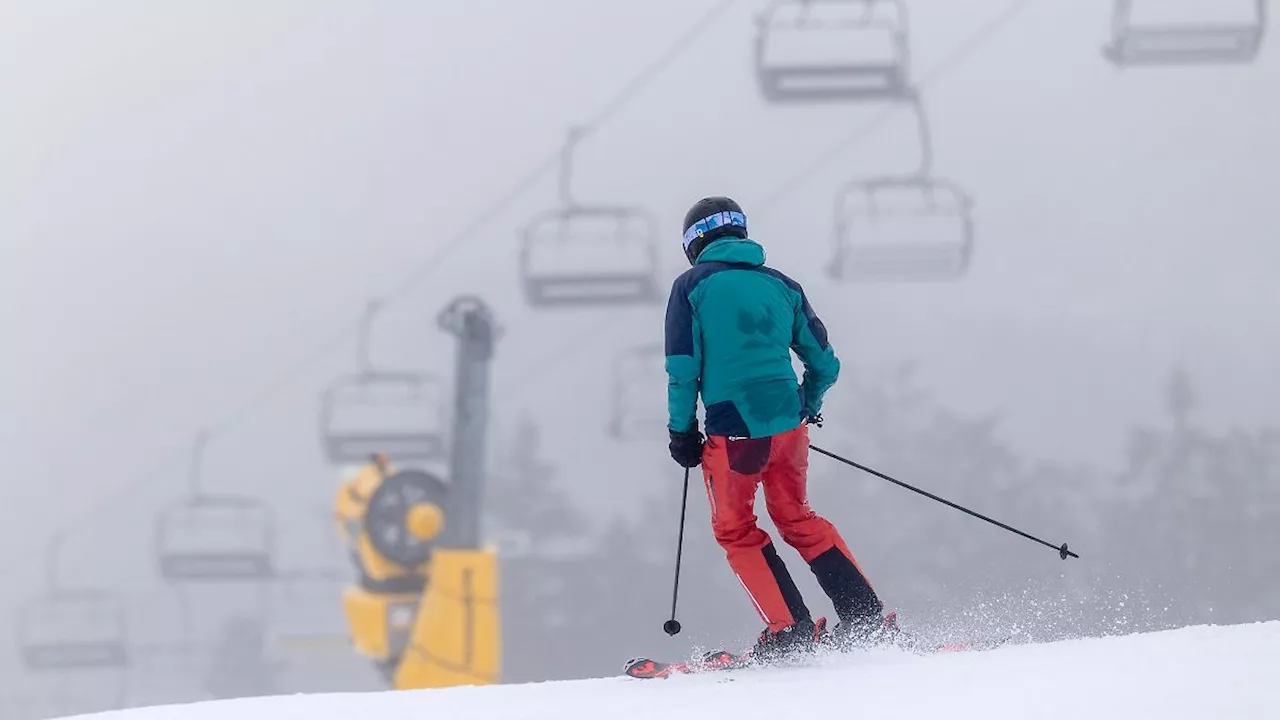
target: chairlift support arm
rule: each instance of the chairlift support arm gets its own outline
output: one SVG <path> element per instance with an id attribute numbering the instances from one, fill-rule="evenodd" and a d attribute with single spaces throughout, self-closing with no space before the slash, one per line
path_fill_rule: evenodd
<path id="1" fill-rule="evenodd" d="M 208 429 L 202 429 L 197 435 L 194 442 L 188 478 L 190 494 L 194 497 L 200 497 L 202 488 L 202 475 L 205 451 L 210 437 Z"/>
<path id="2" fill-rule="evenodd" d="M 371 358 L 371 342 L 372 326 L 377 315 L 381 311 L 382 303 L 378 300 L 369 300 L 360 321 L 357 354 L 357 361 L 360 374 L 365 375 L 371 374 L 374 370 Z"/>
<path id="3" fill-rule="evenodd" d="M 919 140 L 921 148 L 921 161 L 918 176 L 922 178 L 929 177 L 932 172 L 934 159 L 933 147 L 932 130 L 927 111 L 920 93 L 912 89 L 908 102 L 916 115 Z"/>
<path id="4" fill-rule="evenodd" d="M 51 536 L 47 543 L 45 553 L 45 582 L 47 590 L 52 594 L 60 587 L 59 574 L 60 557 L 66 537 L 66 531 L 58 531 Z"/>
<path id="5" fill-rule="evenodd" d="M 562 205 L 566 208 L 572 208 L 578 206 L 572 195 L 572 181 L 574 154 L 577 145 L 586 133 L 585 129 L 580 126 L 573 126 L 569 128 L 566 140 L 561 152 L 559 183 L 559 192 Z"/>

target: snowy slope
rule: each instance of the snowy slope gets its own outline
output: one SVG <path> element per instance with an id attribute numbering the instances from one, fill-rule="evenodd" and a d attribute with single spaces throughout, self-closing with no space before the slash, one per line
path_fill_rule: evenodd
<path id="1" fill-rule="evenodd" d="M 1198 627 L 1143 635 L 1008 647 L 988 652 L 921 657 L 886 651 L 854 657 L 828 658 L 807 669 L 763 670 L 646 681 L 618 678 L 537 684 L 392 693 L 300 696 L 241 700 L 115 712 L 92 716 L 98 720 L 278 720 L 285 717 L 312 720 L 407 720 L 590 719 L 633 720 L 644 718 L 679 720 L 828 718 L 989 720 L 1180 719 L 1280 718 L 1280 622 L 1226 627 Z"/>

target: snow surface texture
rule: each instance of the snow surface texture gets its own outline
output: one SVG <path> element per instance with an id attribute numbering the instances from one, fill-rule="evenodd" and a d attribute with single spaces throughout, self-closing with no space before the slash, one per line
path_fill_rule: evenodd
<path id="1" fill-rule="evenodd" d="M 889 650 L 821 659 L 810 667 L 744 670 L 658 680 L 606 679 L 425 691 L 259 698 L 120 711 L 89 716 L 101 720 L 277 720 L 281 718 L 411 720 L 498 720 L 515 719 L 594 720 L 598 718 L 696 720 L 724 717 L 740 720 L 840 719 L 983 720 L 1177 719 L 1226 720 L 1280 717 L 1280 622 L 1224 627 L 1195 627 L 1150 634 L 1006 647 L 985 652 L 919 656 Z"/>

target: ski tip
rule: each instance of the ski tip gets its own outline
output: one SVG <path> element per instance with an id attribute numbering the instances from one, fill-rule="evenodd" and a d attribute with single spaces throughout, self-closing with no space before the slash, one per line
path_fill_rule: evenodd
<path id="1" fill-rule="evenodd" d="M 664 662 L 642 657 L 632 658 L 624 665 L 624 674 L 629 677 L 641 679 L 666 678 L 676 674 L 691 674 L 719 670 L 729 670 L 744 666 L 749 659 L 747 656 L 739 655 L 723 650 L 718 650 L 705 653 L 699 660 L 687 662 Z"/>
<path id="2" fill-rule="evenodd" d="M 668 664 L 641 657 L 629 660 L 624 667 L 624 674 L 633 678 L 648 679 L 665 677 L 670 674 L 670 668 Z"/>

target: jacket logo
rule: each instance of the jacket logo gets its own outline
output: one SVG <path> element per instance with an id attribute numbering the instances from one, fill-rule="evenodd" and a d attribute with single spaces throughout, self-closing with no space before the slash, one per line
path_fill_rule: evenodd
<path id="1" fill-rule="evenodd" d="M 740 332 L 749 337 L 742 344 L 743 349 L 769 348 L 769 343 L 757 339 L 771 337 L 777 328 L 777 320 L 767 312 L 763 312 L 757 315 L 746 309 L 739 309 L 737 316 L 737 327 Z"/>
<path id="2" fill-rule="evenodd" d="M 738 329 L 745 334 L 764 335 L 771 335 L 777 326 L 776 320 L 767 312 L 763 312 L 758 315 L 754 315 L 748 310 L 739 308 L 737 320 Z"/>

